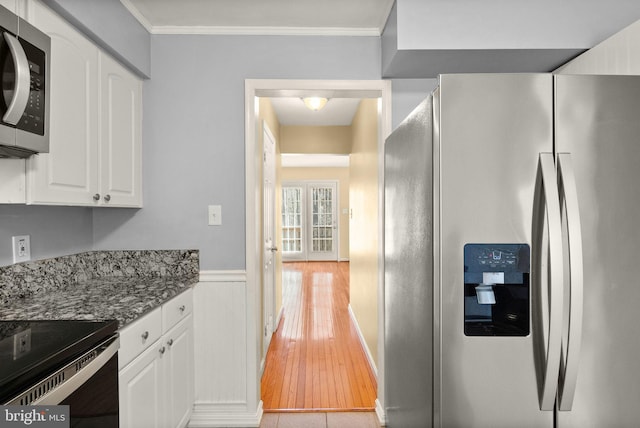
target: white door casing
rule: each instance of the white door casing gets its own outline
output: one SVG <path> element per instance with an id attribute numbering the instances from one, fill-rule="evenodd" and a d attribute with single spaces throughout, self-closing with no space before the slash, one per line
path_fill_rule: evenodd
<path id="1" fill-rule="evenodd" d="M 263 274 L 261 261 L 263 250 L 263 244 L 260 230 L 261 200 L 256 196 L 262 189 L 262 178 L 259 172 L 262 160 L 262 149 L 258 144 L 258 136 L 261 130 L 258 124 L 260 119 L 258 105 L 259 97 L 290 96 L 301 96 L 322 93 L 332 96 L 360 98 L 379 98 L 378 122 L 379 126 L 378 139 L 378 169 L 379 195 L 383 194 L 384 177 L 382 173 L 384 158 L 384 141 L 391 131 L 391 80 L 295 80 L 273 79 L 245 79 L 245 209 L 246 289 L 246 354 L 247 358 L 245 370 L 247 399 L 245 407 L 246 415 L 261 415 L 262 411 L 260 398 L 259 341 L 261 337 L 262 312 L 263 300 L 260 295 L 261 278 Z M 383 335 L 384 327 L 384 295 L 383 282 L 384 276 L 383 239 L 378 240 L 378 329 Z M 380 421 L 385 423 L 384 408 L 384 341 L 382 336 L 378 348 L 378 399 L 376 403 L 376 412 Z M 379 220 L 379 236 L 382 237 L 384 199 L 380 196 L 377 209 Z"/>

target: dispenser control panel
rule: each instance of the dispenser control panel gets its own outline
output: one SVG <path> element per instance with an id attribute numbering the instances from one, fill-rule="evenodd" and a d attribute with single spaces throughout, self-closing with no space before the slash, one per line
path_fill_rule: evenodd
<path id="1" fill-rule="evenodd" d="M 464 330 L 466 336 L 528 336 L 530 329 L 529 322 L 530 300 L 529 283 L 530 261 L 530 247 L 526 244 L 468 244 L 464 246 Z"/>

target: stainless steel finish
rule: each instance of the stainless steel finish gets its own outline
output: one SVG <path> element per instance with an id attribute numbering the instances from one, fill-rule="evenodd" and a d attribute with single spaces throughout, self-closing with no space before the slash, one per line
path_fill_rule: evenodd
<path id="1" fill-rule="evenodd" d="M 106 195 L 105 195 L 103 199 L 104 199 L 105 202 L 109 202 L 111 200 L 111 196 L 108 194 Z"/>
<path id="2" fill-rule="evenodd" d="M 93 199 L 94 201 L 98 201 L 100 199 L 100 195 L 101 194 L 97 193 L 93 195 Z"/>
<path id="3" fill-rule="evenodd" d="M 640 342 L 636 328 L 640 289 L 638 285 L 638 273 L 640 246 L 640 177 L 640 119 L 640 78 L 636 76 L 557 76 L 555 85 L 556 97 L 556 150 L 560 153 L 571 153 L 579 201 L 582 233 L 584 282 L 584 307 L 582 345 L 574 401 L 570 412 L 558 411 L 558 427 L 637 427 L 640 420 L 640 372 L 637 368 L 640 354 Z"/>
<path id="4" fill-rule="evenodd" d="M 51 42 L 48 36 L 24 20 L 5 8 L 0 6 L 0 25 L 9 32 L 30 43 L 45 53 L 45 79 L 44 84 L 45 94 L 41 100 L 44 104 L 44 135 L 40 135 L 0 123 L 0 157 L 17 158 L 26 158 L 35 153 L 44 152 L 49 152 L 49 125 L 50 103 L 50 62 Z M 24 102 L 24 92 L 26 87 L 28 101 L 31 81 L 28 63 L 27 72 L 20 75 L 20 81 L 18 85 L 19 93 L 15 101 L 14 107 L 9 109 L 10 115 L 7 119 L 13 124 L 18 123 L 24 109 L 17 108 Z M 20 51 L 24 52 L 19 42 L 12 50 L 20 56 Z M 24 63 L 18 64 L 17 68 L 24 68 Z M 3 38 L 7 39 L 7 32 Z"/>
<path id="5" fill-rule="evenodd" d="M 150 332 L 146 331 L 142 333 L 141 337 L 144 341 L 145 340 L 149 337 L 149 333 Z"/>
<path id="6" fill-rule="evenodd" d="M 76 390 L 90 378 L 112 358 L 117 352 L 119 348 L 119 338 L 115 336 L 106 340 L 94 348 L 76 359 L 19 395 L 15 397 L 5 404 L 10 405 L 53 405 L 58 404 Z"/>
<path id="7" fill-rule="evenodd" d="M 554 76 L 547 74 L 441 75 L 439 88 L 388 137 L 385 149 L 385 391 L 387 427 L 543 427 L 547 428 L 632 427 L 640 422 L 640 370 L 636 370 L 640 352 L 635 323 L 640 297 L 637 275 L 640 246 L 640 122 L 640 76 Z M 464 245 L 474 243 L 524 243 L 531 245 L 531 334 L 525 337 L 471 336 L 464 335 Z"/>
<path id="8" fill-rule="evenodd" d="M 468 243 L 531 243 L 532 206 L 539 152 L 552 152 L 552 78 L 548 75 L 509 74 L 501 75 L 448 75 L 440 77 L 440 197 L 441 235 L 438 249 L 441 259 L 441 279 L 439 283 L 441 298 L 441 427 L 478 427 L 553 426 L 553 412 L 540 412 L 536 384 L 532 337 L 468 337 L 464 335 L 464 303 L 463 246 Z"/>
<path id="9" fill-rule="evenodd" d="M 532 230 L 533 249 L 531 268 L 532 272 L 533 306 L 533 337 L 540 410 L 553 411 L 556 399 L 562 344 L 563 311 L 564 307 L 562 226 L 559 195 L 557 185 L 558 179 L 552 153 L 540 153 L 533 209 Z"/>
<path id="10" fill-rule="evenodd" d="M 15 71 L 15 85 L 13 89 L 13 96 L 3 117 L 3 121 L 12 125 L 16 125 L 21 118 L 25 110 L 29 98 L 30 88 L 30 69 L 26 54 L 17 38 L 6 32 L 4 32 L 4 38 L 8 46 L 14 63 Z"/>
<path id="11" fill-rule="evenodd" d="M 432 168 L 432 97 L 428 97 L 398 128 L 385 142 L 385 263 L 385 387 L 387 426 L 408 428 L 429 426 L 432 420 L 433 410 L 432 371 L 434 346 L 433 341 L 433 317 L 430 309 L 433 305 L 433 239 L 432 210 L 433 203 Z"/>
<path id="12" fill-rule="evenodd" d="M 558 388 L 559 401 L 558 406 L 560 411 L 571 411 L 577 380 L 582 337 L 583 311 L 583 267 L 581 225 L 576 182 L 570 153 L 558 153 L 556 158 L 558 167 L 560 198 L 560 204 L 565 207 L 565 211 L 566 236 L 568 240 L 568 252 L 564 260 L 569 262 L 568 279 L 568 286 L 565 290 L 565 295 L 563 331 L 563 354 L 560 381 Z"/>

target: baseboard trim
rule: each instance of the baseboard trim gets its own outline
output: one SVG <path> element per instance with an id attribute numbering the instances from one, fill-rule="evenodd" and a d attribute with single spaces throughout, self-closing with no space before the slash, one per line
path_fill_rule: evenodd
<path id="1" fill-rule="evenodd" d="M 263 404 L 260 400 L 256 413 L 248 413 L 246 410 L 246 404 L 241 405 L 225 404 L 196 403 L 190 420 L 187 426 L 190 428 L 219 428 L 259 427 L 263 413 Z"/>
<path id="2" fill-rule="evenodd" d="M 354 313 L 350 304 L 349 303 L 348 308 L 350 317 L 355 326 L 358 336 L 366 355 L 368 361 L 370 366 L 373 371 L 377 379 L 378 375 L 378 371 L 372 355 L 368 346 L 365 340 Z"/>
<path id="3" fill-rule="evenodd" d="M 384 409 L 378 399 L 376 399 L 375 404 L 375 411 L 379 422 L 381 427 L 387 426 L 386 425 L 386 414 Z"/>

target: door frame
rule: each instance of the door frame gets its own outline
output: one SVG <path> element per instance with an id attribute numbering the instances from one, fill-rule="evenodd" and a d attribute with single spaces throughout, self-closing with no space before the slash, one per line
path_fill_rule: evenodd
<path id="1" fill-rule="evenodd" d="M 385 422 L 384 405 L 384 292 L 383 285 L 384 273 L 383 240 L 384 174 L 384 141 L 392 131 L 391 114 L 391 80 L 298 80 L 276 79 L 245 79 L 245 228 L 246 274 L 247 362 L 247 375 L 246 390 L 248 403 L 256 403 L 255 407 L 260 413 L 262 408 L 260 396 L 262 321 L 262 300 L 261 296 L 262 274 L 261 254 L 262 244 L 260 229 L 261 222 L 262 150 L 258 137 L 261 132 L 259 116 L 259 97 L 265 97 L 317 95 L 331 97 L 378 98 L 378 177 L 379 181 L 378 198 L 378 282 L 377 286 L 378 308 L 378 387 L 376 405 L 376 412 L 381 421 Z"/>

